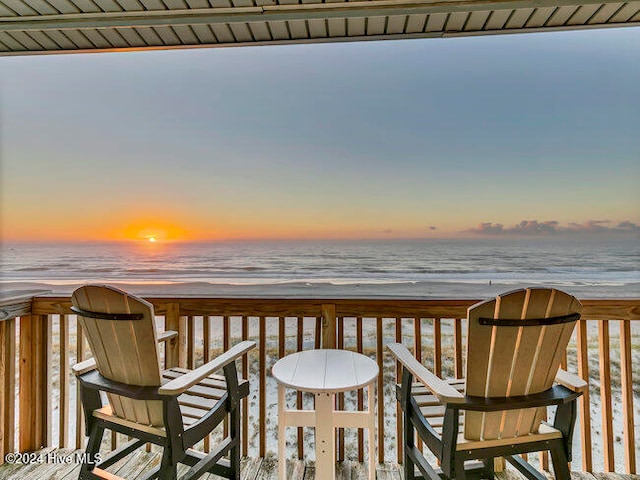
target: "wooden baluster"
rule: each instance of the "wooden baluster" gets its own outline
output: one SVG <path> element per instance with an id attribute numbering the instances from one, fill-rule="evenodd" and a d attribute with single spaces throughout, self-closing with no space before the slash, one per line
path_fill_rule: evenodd
<path id="1" fill-rule="evenodd" d="M 259 424 L 263 427 L 259 429 L 259 456 L 263 458 L 266 454 L 266 370 L 266 360 L 267 356 L 266 345 L 266 318 L 263 316 L 259 316 L 259 354 L 260 352 L 259 362 Z"/>
<path id="2" fill-rule="evenodd" d="M 434 372 L 437 377 L 442 377 L 442 346 L 441 323 L 441 318 L 433 318 L 433 337 L 434 347 L 433 351 L 434 359 Z"/>
<path id="3" fill-rule="evenodd" d="M 610 348 L 609 325 L 608 320 L 602 320 L 598 321 L 599 333 L 600 389 L 602 416 L 602 430 L 604 462 L 604 468 L 605 472 L 611 472 L 615 470 L 612 422 L 611 374 L 610 373 Z"/>
<path id="4" fill-rule="evenodd" d="M 286 317 L 278 317 L 278 359 L 283 358 L 286 354 Z M 286 409 L 286 393 L 282 399 L 278 398 L 278 401 L 285 401 L 284 409 Z M 286 458 L 286 452 L 283 456 L 282 452 L 278 452 L 278 458 Z"/>
<path id="5" fill-rule="evenodd" d="M 631 339 L 631 326 L 630 321 L 620 320 L 620 335 L 621 373 L 622 406 L 623 418 L 623 437 L 624 447 L 625 469 L 627 474 L 636 474 L 636 451 L 634 425 L 633 387 L 632 370 Z"/>
<path id="6" fill-rule="evenodd" d="M 363 350 L 363 332 L 362 317 L 356 317 L 356 351 L 362 355 Z M 358 456 L 358 462 L 364 462 L 364 429 L 359 428 L 357 432 Z M 357 393 L 357 410 L 362 411 L 364 408 L 364 398 L 363 391 L 361 388 Z"/>
<path id="7" fill-rule="evenodd" d="M 203 315 L 203 362 L 206 363 L 211 360 L 211 349 L 210 326 L 210 317 L 207 315 Z M 203 450 L 208 453 L 210 450 L 210 433 L 204 437 L 203 442 Z M 228 427 L 227 423 L 227 419 L 225 417 L 224 426 L 224 434 L 226 437 Z"/>
<path id="8" fill-rule="evenodd" d="M 248 456 L 248 398 L 245 397 L 242 401 L 242 452 L 244 456 Z M 244 354 L 242 358 L 242 376 L 245 380 L 249 378 L 249 367 L 248 354 Z M 242 340 L 244 341 L 248 339 L 249 327 L 249 320 L 247 316 L 241 317 L 242 327 Z"/>
<path id="9" fill-rule="evenodd" d="M 195 336 L 195 317 L 191 315 L 187 317 L 187 333 L 188 337 L 187 346 L 187 368 L 194 369 L 196 365 L 195 362 Z"/>
<path id="10" fill-rule="evenodd" d="M 402 411 L 397 401 L 396 404 L 396 430 L 397 460 L 401 465 L 403 462 L 403 442 Z M 395 339 L 396 343 L 402 343 L 402 318 L 395 318 Z M 402 369 L 400 364 L 396 361 L 396 383 L 401 382 Z"/>
<path id="11" fill-rule="evenodd" d="M 316 349 L 320 349 L 321 347 L 322 335 L 322 321 L 323 321 L 322 317 L 316 317 L 315 329 L 314 336 L 314 348 Z"/>
<path id="12" fill-rule="evenodd" d="M 223 343 L 222 347 L 225 352 L 230 348 L 230 339 L 231 335 L 230 324 L 230 317 L 228 316 L 223 316 L 222 324 L 223 326 Z"/>
<path id="13" fill-rule="evenodd" d="M 345 433 L 344 428 L 338 428 L 336 439 L 337 445 L 337 461 L 344 462 L 345 447 L 344 440 Z M 336 348 L 340 349 L 344 349 L 344 317 L 337 317 L 337 344 Z M 344 393 L 338 393 L 336 396 L 336 410 L 344 410 Z"/>
<path id="14" fill-rule="evenodd" d="M 590 409 L 590 394 L 588 389 L 579 399 L 580 415 L 581 451 L 582 449 L 582 469 L 586 472 L 592 472 L 592 447 L 591 432 Z M 578 375 L 589 384 L 588 342 L 587 320 L 582 320 L 577 323 L 576 347 L 577 351 Z"/>
<path id="15" fill-rule="evenodd" d="M 463 378 L 464 374 L 463 365 L 463 357 L 462 334 L 462 319 L 454 319 L 454 358 L 455 378 L 459 379 Z"/>
<path id="16" fill-rule="evenodd" d="M 384 439 L 385 437 L 384 420 L 385 416 L 384 387 L 384 376 L 383 371 L 385 350 L 383 344 L 383 321 L 382 317 L 376 317 L 376 353 L 379 372 L 377 383 L 377 418 L 378 422 L 377 429 L 377 436 L 378 440 L 377 444 L 378 450 L 378 463 L 384 463 L 385 447 Z"/>
<path id="17" fill-rule="evenodd" d="M 52 392 L 50 379 L 52 378 L 52 315 L 41 315 L 38 341 L 37 346 L 38 375 L 36 379 L 37 398 L 39 411 L 37 417 L 38 437 L 41 447 L 50 446 L 52 442 Z"/>
<path id="18" fill-rule="evenodd" d="M 298 352 L 303 350 L 304 322 L 304 317 L 297 317 L 297 340 L 296 347 Z M 298 427 L 297 432 L 298 459 L 302 459 L 304 454 L 304 432 L 303 427 Z M 301 410 L 303 406 L 303 400 L 301 391 L 296 391 L 296 409 Z"/>
<path id="19" fill-rule="evenodd" d="M 76 379 L 76 449 L 80 449 L 83 448 L 85 435 L 84 428 L 85 428 L 84 421 L 83 409 L 80 397 L 80 384 Z M 78 321 L 76 316 L 76 362 L 79 363 L 85 359 L 85 343 L 83 330 L 81 325 Z"/>
<path id="20" fill-rule="evenodd" d="M 422 320 L 419 316 L 413 319 L 414 323 L 414 355 L 418 362 L 422 363 L 422 352 L 423 348 L 422 341 L 421 328 Z M 422 440 L 419 436 L 415 444 L 419 451 L 423 453 L 423 444 Z"/>
<path id="21" fill-rule="evenodd" d="M 278 333 L 279 337 L 278 342 L 278 357 L 279 359 L 284 357 L 286 353 L 286 344 L 285 346 L 286 340 L 286 326 L 285 317 L 279 317 L 278 319 L 279 325 L 279 329 Z"/>
<path id="22" fill-rule="evenodd" d="M 417 317 L 413 319 L 414 321 L 414 355 L 418 362 L 422 363 L 422 353 L 423 347 L 422 343 L 421 326 L 421 318 Z"/>
<path id="23" fill-rule="evenodd" d="M 211 323 L 209 315 L 204 315 L 203 318 L 203 362 L 206 363 L 211 360 Z"/>
<path id="24" fill-rule="evenodd" d="M 59 448 L 66 448 L 69 437 L 69 373 L 70 369 L 69 360 L 69 320 L 68 315 L 60 314 L 59 319 L 59 331 L 60 335 L 59 346 L 60 350 L 59 385 L 60 389 L 59 400 Z"/>
<path id="25" fill-rule="evenodd" d="M 222 341 L 222 345 L 223 353 L 230 349 L 230 335 L 231 337 L 230 328 L 230 318 L 227 316 L 223 316 L 222 320 L 223 336 Z M 229 430 L 229 426 L 228 421 L 230 419 L 226 418 L 223 425 L 223 436 L 227 437 Z"/>

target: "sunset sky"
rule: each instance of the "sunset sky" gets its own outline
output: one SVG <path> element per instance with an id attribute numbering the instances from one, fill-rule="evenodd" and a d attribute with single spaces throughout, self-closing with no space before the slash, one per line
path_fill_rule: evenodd
<path id="1" fill-rule="evenodd" d="M 613 231 L 638 233 L 640 222 L 640 28 L 485 37 L 287 46 L 0 58 L 2 241 L 119 240 L 131 239 L 190 240 L 289 238 L 424 238 L 483 233 L 490 235 Z"/>

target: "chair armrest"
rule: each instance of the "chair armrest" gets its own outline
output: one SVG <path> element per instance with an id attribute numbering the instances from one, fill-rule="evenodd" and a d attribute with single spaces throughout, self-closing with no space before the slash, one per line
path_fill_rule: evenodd
<path id="1" fill-rule="evenodd" d="M 588 391 L 588 383 L 580 377 L 574 374 L 568 372 L 560 368 L 555 378 L 555 382 L 575 392 L 581 392 L 583 393 Z"/>
<path id="2" fill-rule="evenodd" d="M 408 370 L 412 373 L 415 378 L 423 384 L 439 399 L 441 403 L 461 403 L 465 402 L 465 396 L 449 384 L 435 375 L 422 365 L 415 358 L 404 345 L 397 343 L 387 344 L 387 347 L 395 358 L 399 362 Z"/>
<path id="3" fill-rule="evenodd" d="M 169 330 L 158 334 L 157 341 L 159 343 L 167 341 L 174 338 L 178 336 L 178 332 Z"/>
<path id="4" fill-rule="evenodd" d="M 243 341 L 233 347 L 224 353 L 198 368 L 187 373 L 159 387 L 158 393 L 162 395 L 177 395 L 182 393 L 206 377 L 230 363 L 254 348 L 257 344 L 252 341 Z"/>
<path id="5" fill-rule="evenodd" d="M 89 359 L 85 360 L 76 364 L 72 366 L 72 370 L 75 376 L 77 377 L 96 368 L 96 363 L 94 357 Z"/>
<path id="6" fill-rule="evenodd" d="M 142 400 L 159 400 L 164 401 L 168 397 L 158 394 L 158 387 L 154 386 L 140 386 L 128 384 L 111 380 L 104 377 L 96 370 L 92 370 L 81 375 L 78 378 L 82 387 L 91 390 L 96 390 L 104 392 L 111 393 L 133 399 Z"/>

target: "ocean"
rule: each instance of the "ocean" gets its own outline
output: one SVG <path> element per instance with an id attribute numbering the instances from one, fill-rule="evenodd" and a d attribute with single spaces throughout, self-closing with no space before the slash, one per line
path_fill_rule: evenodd
<path id="1" fill-rule="evenodd" d="M 640 240 L 626 235 L 618 238 L 543 237 L 529 238 L 481 238 L 448 240 L 292 241 L 249 241 L 194 243 L 131 242 L 113 243 L 7 243 L 2 246 L 2 270 L 0 282 L 7 284 L 32 282 L 53 285 L 105 282 L 137 284 L 193 284 L 225 287 L 238 286 L 278 286 L 281 292 L 287 287 L 333 286 L 332 292 L 353 291 L 353 287 L 368 287 L 367 292 L 378 290 L 383 293 L 420 295 L 416 285 L 455 285 L 455 294 L 472 293 L 477 286 L 544 285 L 563 287 L 568 291 L 589 289 L 601 296 L 640 297 Z"/>

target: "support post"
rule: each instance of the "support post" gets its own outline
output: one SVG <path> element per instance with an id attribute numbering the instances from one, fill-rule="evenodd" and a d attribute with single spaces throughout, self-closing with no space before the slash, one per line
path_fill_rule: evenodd
<path id="1" fill-rule="evenodd" d="M 0 396 L 0 441 L 0 466 L 4 461 L 5 454 L 15 451 L 14 437 L 15 433 L 15 367 L 16 341 L 15 318 L 0 321 L 0 383 L 2 392 Z"/>
<path id="2" fill-rule="evenodd" d="M 185 368 L 187 364 L 187 317 L 180 316 L 180 308 L 178 303 L 168 303 L 165 320 L 165 329 L 178 332 L 178 336 L 173 338 L 167 342 L 165 348 L 166 364 L 166 368 L 179 367 Z"/>
<path id="3" fill-rule="evenodd" d="M 323 304 L 321 308 L 322 316 L 322 349 L 332 349 L 336 348 L 336 308 L 335 304 Z"/>
<path id="4" fill-rule="evenodd" d="M 51 424 L 49 420 L 51 413 L 50 376 L 51 356 L 51 318 L 47 315 L 29 315 L 21 318 L 20 329 L 20 386 L 19 401 L 20 409 L 19 420 L 20 430 L 19 447 L 20 451 L 32 451 L 49 445 L 51 438 Z"/>

